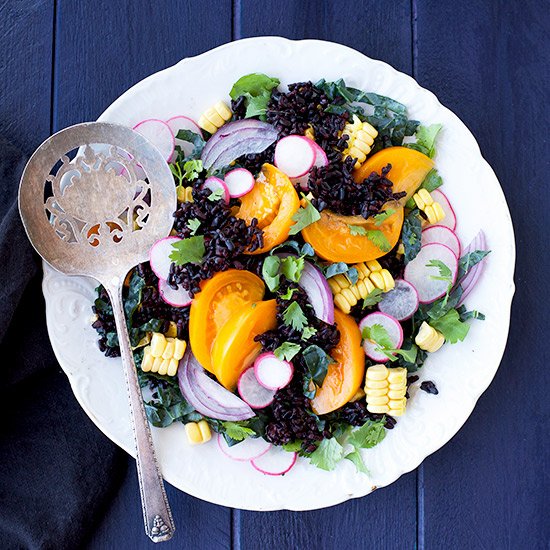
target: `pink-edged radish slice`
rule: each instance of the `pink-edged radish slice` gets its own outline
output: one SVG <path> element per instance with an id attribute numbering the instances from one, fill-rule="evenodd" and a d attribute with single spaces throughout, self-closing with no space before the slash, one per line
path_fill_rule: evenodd
<path id="1" fill-rule="evenodd" d="M 179 237 L 174 236 L 170 236 L 157 241 L 151 248 L 149 258 L 151 268 L 155 274 L 159 279 L 166 280 L 168 279 L 171 263 L 170 255 L 173 251 L 173 244 L 181 240 Z"/>
<path id="2" fill-rule="evenodd" d="M 218 446 L 225 455 L 234 460 L 243 462 L 257 459 L 267 453 L 271 449 L 272 445 L 262 438 L 253 438 L 249 437 L 234 445 L 230 446 L 227 443 L 224 437 L 220 434 L 218 434 Z"/>
<path id="3" fill-rule="evenodd" d="M 315 158 L 314 163 L 312 167 L 324 167 L 328 166 L 328 158 L 325 152 L 318 144 L 311 140 L 310 139 L 311 145 L 315 151 Z M 307 184 L 310 170 L 304 175 L 300 177 L 292 179 L 294 185 L 299 184 L 302 190 L 307 190 Z"/>
<path id="4" fill-rule="evenodd" d="M 254 367 L 252 366 L 245 370 L 241 375 L 238 382 L 238 392 L 241 397 L 251 408 L 256 409 L 265 408 L 273 402 L 276 390 L 266 388 L 259 383 L 256 377 Z"/>
<path id="5" fill-rule="evenodd" d="M 229 203 L 230 197 L 229 191 L 227 186 L 224 181 L 217 177 L 211 176 L 206 179 L 204 183 L 204 187 L 211 190 L 212 192 L 216 192 L 221 189 L 223 193 L 222 196 L 223 199 L 226 204 Z"/>
<path id="6" fill-rule="evenodd" d="M 158 287 L 160 295 L 163 301 L 174 307 L 183 307 L 188 306 L 192 303 L 192 298 L 186 289 L 180 286 L 177 290 L 172 288 L 165 280 L 159 279 Z"/>
<path id="7" fill-rule="evenodd" d="M 316 156 L 316 152 L 313 146 L 313 142 L 304 136 L 295 135 L 291 135 L 281 139 L 276 146 L 274 156 L 274 164 L 290 178 L 297 178 L 308 173 L 314 164 Z"/>
<path id="8" fill-rule="evenodd" d="M 148 119 L 140 122 L 133 127 L 133 129 L 142 135 L 158 149 L 164 158 L 168 161 L 171 159 L 174 152 L 175 144 L 174 134 L 169 125 L 164 121 L 157 119 Z"/>
<path id="9" fill-rule="evenodd" d="M 442 244 L 436 243 L 431 243 L 423 246 L 416 257 L 406 265 L 404 273 L 404 279 L 413 285 L 417 291 L 420 303 L 430 303 L 443 296 L 449 287 L 449 283 L 454 284 L 458 270 L 458 261 L 453 251 L 448 247 Z M 440 271 L 438 267 L 429 265 L 432 260 L 441 262 L 451 270 L 450 281 L 440 279 Z"/>
<path id="10" fill-rule="evenodd" d="M 251 191 L 256 183 L 252 173 L 246 169 L 242 168 L 238 168 L 233 170 L 232 170 L 226 174 L 224 180 L 229 192 L 230 197 L 235 198 L 241 197 Z"/>
<path id="11" fill-rule="evenodd" d="M 432 191 L 431 195 L 434 201 L 440 203 L 445 214 L 445 216 L 442 220 L 438 222 L 438 225 L 442 225 L 447 227 L 453 231 L 455 231 L 457 223 L 457 219 L 454 210 L 451 205 L 450 201 L 444 193 L 438 189 Z"/>
<path id="12" fill-rule="evenodd" d="M 166 124 L 170 127 L 175 137 L 175 145 L 181 147 L 186 157 L 193 151 L 194 145 L 191 143 L 177 138 L 177 133 L 181 130 L 188 130 L 202 137 L 202 130 L 194 120 L 183 115 L 178 115 L 166 120 Z M 174 152 L 170 161 L 173 162 L 177 156 L 176 152 Z"/>
<path id="13" fill-rule="evenodd" d="M 292 378 L 294 369 L 292 363 L 278 359 L 273 352 L 268 352 L 262 354 L 257 357 L 254 363 L 254 371 L 257 381 L 266 388 L 272 390 L 278 390 L 288 385 Z"/>
<path id="14" fill-rule="evenodd" d="M 419 300 L 417 290 L 408 282 L 401 279 L 396 279 L 394 289 L 384 294 L 382 299 L 378 304 L 379 310 L 393 317 L 399 321 L 410 319 L 417 310 L 419 305 Z"/>
<path id="15" fill-rule="evenodd" d="M 375 325 L 380 325 L 386 330 L 392 345 L 392 349 L 399 349 L 403 342 L 403 331 L 399 321 L 395 318 L 385 313 L 379 312 L 374 312 L 363 318 L 359 324 L 359 327 L 362 334 L 365 327 L 372 327 Z M 388 356 L 376 350 L 379 346 L 377 343 L 365 338 L 363 341 L 363 348 L 367 356 L 373 360 L 379 362 L 385 362 L 389 360 Z"/>
<path id="16" fill-rule="evenodd" d="M 253 459 L 251 463 L 254 468 L 263 474 L 273 476 L 280 476 L 285 474 L 292 469 L 296 462 L 298 456 L 296 452 L 288 452 L 279 447 L 272 446 L 270 450 L 266 453 L 257 458 Z"/>
<path id="17" fill-rule="evenodd" d="M 455 233 L 448 227 L 441 225 L 432 225 L 434 226 L 429 226 L 422 231 L 421 245 L 436 243 L 442 244 L 450 248 L 458 259 L 460 257 L 461 247 L 459 239 Z"/>

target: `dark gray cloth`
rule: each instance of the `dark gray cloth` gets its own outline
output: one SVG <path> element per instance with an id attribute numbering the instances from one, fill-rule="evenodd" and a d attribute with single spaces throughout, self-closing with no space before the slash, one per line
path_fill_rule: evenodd
<path id="1" fill-rule="evenodd" d="M 41 290 L 41 275 L 40 262 L 27 239 L 19 217 L 16 202 L 18 184 L 25 160 L 20 152 L 0 137 L 0 364 L 2 395 L 0 442 L 0 548 L 53 548 L 57 549 L 82 547 L 94 527 L 105 513 L 113 494 L 117 489 L 127 466 L 127 457 L 96 428 L 81 409 L 72 393 L 68 380 L 58 365 L 50 345 L 45 324 L 45 308 Z"/>

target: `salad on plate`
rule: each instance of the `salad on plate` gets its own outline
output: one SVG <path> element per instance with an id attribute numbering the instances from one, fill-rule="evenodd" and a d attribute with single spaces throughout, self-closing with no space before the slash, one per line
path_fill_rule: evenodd
<path id="1" fill-rule="evenodd" d="M 230 101 L 219 100 L 195 121 L 186 115 L 137 121 L 133 129 L 147 137 L 164 155 L 173 174 L 178 198 L 172 233 L 152 246 L 149 262 L 139 265 L 127 275 L 124 294 L 125 310 L 149 423 L 160 428 L 182 421 L 190 444 L 217 444 L 223 456 L 248 463 L 266 476 L 287 474 L 299 457 L 324 470 L 333 470 L 344 458 L 354 463 L 358 472 L 368 473 L 368 449 L 380 444 L 415 398 L 411 386 L 437 396 L 437 386 L 414 375 L 430 355 L 467 337 L 472 319 L 484 320 L 483 314 L 463 304 L 481 274 L 489 251 L 482 231 L 465 247 L 456 233 L 457 220 L 434 161 L 441 124 L 426 125 L 408 118 L 406 106 L 388 97 L 348 87 L 343 80 L 293 83 L 284 88 L 277 78 L 255 73 L 240 77 L 229 92 Z M 93 309 L 100 350 L 111 358 L 120 355 L 112 310 L 105 290 L 99 286 Z"/>

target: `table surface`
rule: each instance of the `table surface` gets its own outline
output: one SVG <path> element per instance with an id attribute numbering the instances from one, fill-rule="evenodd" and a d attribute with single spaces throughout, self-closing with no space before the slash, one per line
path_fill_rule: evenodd
<path id="1" fill-rule="evenodd" d="M 179 528 L 167 548 L 354 548 L 549 548 L 550 524 L 547 516 L 550 488 L 548 345 L 544 338 L 550 325 L 548 307 L 549 256 L 545 232 L 548 228 L 548 190 L 549 52 L 550 5 L 545 1 L 449 0 L 262 0 L 185 0 L 154 2 L 135 0 L 0 0 L 0 133 L 29 153 L 52 132 L 74 123 L 94 119 L 127 88 L 152 73 L 225 42 L 255 35 L 274 34 L 292 38 L 318 38 L 343 43 L 412 75 L 464 121 L 475 135 L 486 158 L 496 171 L 509 203 L 516 232 L 517 252 L 516 293 L 508 348 L 496 377 L 462 430 L 442 449 L 392 485 L 364 498 L 321 511 L 258 513 L 228 509 L 203 502 L 169 487 L 168 493 Z M 129 468 L 122 487 L 91 542 L 91 548 L 152 547 L 143 535 L 135 469 Z"/>

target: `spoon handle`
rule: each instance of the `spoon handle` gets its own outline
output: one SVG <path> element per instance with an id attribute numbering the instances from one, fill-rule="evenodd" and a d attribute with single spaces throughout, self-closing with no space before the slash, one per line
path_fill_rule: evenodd
<path id="1" fill-rule="evenodd" d="M 172 515 L 165 491 L 163 481 L 156 458 L 150 429 L 146 416 L 130 343 L 122 301 L 122 279 L 112 280 L 111 285 L 104 285 L 110 298 L 116 325 L 129 398 L 136 449 L 136 461 L 146 534 L 150 537 L 153 542 L 162 542 L 172 538 L 175 528 Z"/>

